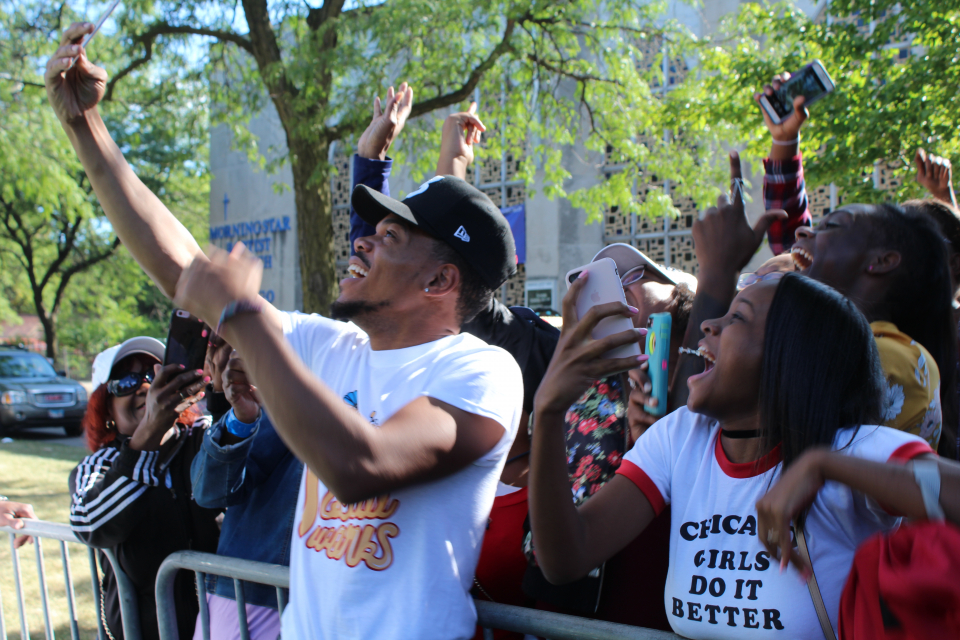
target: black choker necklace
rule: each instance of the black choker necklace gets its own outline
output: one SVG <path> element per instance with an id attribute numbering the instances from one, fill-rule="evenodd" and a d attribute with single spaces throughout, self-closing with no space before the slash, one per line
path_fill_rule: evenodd
<path id="1" fill-rule="evenodd" d="M 727 438 L 736 439 L 744 439 L 757 438 L 761 436 L 761 429 L 747 430 L 737 430 L 733 431 L 721 429 L 721 434 Z"/>

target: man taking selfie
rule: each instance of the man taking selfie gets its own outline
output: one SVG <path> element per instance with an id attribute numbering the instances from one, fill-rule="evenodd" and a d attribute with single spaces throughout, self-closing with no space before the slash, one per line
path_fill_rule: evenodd
<path id="1" fill-rule="evenodd" d="M 460 332 L 460 326 L 482 308 L 515 268 L 515 249 L 507 221 L 486 196 L 456 177 L 435 178 L 400 202 L 360 186 L 352 198 L 356 212 L 376 228 L 376 235 L 357 239 L 355 255 L 331 315 L 341 320 L 279 311 L 258 296 L 262 265 L 239 244 L 231 255 L 204 256 L 193 237 L 134 174 L 104 126 L 96 107 L 104 92 L 107 73 L 89 62 L 77 43 L 94 25 L 72 24 L 46 70 L 47 94 L 80 158 L 103 207 L 123 243 L 168 297 L 216 327 L 241 356 L 282 439 L 305 464 L 292 536 L 290 604 L 281 620 L 284 638 L 472 638 L 477 616 L 469 592 L 498 477 L 519 422 L 523 385 L 518 367 L 507 353 Z"/>

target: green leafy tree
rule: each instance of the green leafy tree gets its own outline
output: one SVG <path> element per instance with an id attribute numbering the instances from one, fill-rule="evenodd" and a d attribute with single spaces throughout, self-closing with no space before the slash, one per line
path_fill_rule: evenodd
<path id="1" fill-rule="evenodd" d="M 919 146 L 955 160 L 960 152 L 960 130 L 956 124 L 960 106 L 960 2 L 953 0 L 898 2 L 891 0 L 833 0 L 823 15 L 810 18 L 788 3 L 769 5 L 756 3 L 742 4 L 738 14 L 727 17 L 716 35 L 699 46 L 701 73 L 695 92 L 703 98 L 703 116 L 735 128 L 747 147 L 744 157 L 755 162 L 769 150 L 769 141 L 751 94 L 782 70 L 796 70 L 818 57 L 837 84 L 835 93 L 811 107 L 812 117 L 803 130 L 802 150 L 808 183 L 820 185 L 836 183 L 847 201 L 874 202 L 925 195 L 913 179 L 913 155 Z M 877 190 L 873 183 L 874 163 L 889 165 L 893 188 Z"/>
<path id="2" fill-rule="evenodd" d="M 704 171 L 707 156 L 726 140 L 706 129 L 701 146 L 692 147 L 661 136 L 667 112 L 660 100 L 662 41 L 669 39 L 676 55 L 693 43 L 682 27 L 661 18 L 667 3 L 640 4 L 631 0 L 579 0 L 557 4 L 519 0 L 395 0 L 347 5 L 344 0 L 328 0 L 321 5 L 292 1 L 245 0 L 229 5 L 190 0 L 126 2 L 118 20 L 127 50 L 125 65 L 107 65 L 113 79 L 150 64 L 155 53 L 195 38 L 204 45 L 216 121 L 229 124 L 240 146 L 253 145 L 244 124 L 270 100 L 284 129 L 297 211 L 304 308 L 323 312 L 336 295 L 328 153 L 333 142 L 354 140 L 367 124 L 372 96 L 405 79 L 417 90 L 412 117 L 456 106 L 463 107 L 479 91 L 484 120 L 497 130 L 485 145 L 486 155 L 511 151 L 524 158 L 520 176 L 530 182 L 539 170 L 548 195 L 562 196 L 568 175 L 560 161 L 563 150 L 582 143 L 599 158 L 609 145 L 635 151 L 635 171 L 644 163 L 663 164 L 684 177 L 682 188 L 703 197 L 717 193 L 716 183 L 723 184 L 723 172 Z M 598 213 L 607 202 L 622 203 L 627 210 L 661 213 L 669 209 L 669 199 L 653 197 L 641 203 L 619 188 L 629 180 L 626 174 L 607 187 L 578 197 L 574 203 Z M 437 118 L 425 118 L 406 129 L 403 154 L 418 171 L 426 173 L 436 161 Z M 655 132 L 646 145 L 638 141 L 646 132 Z"/>

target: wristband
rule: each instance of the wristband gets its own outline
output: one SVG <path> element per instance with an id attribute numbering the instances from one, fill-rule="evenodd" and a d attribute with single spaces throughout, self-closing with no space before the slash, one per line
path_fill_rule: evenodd
<path id="1" fill-rule="evenodd" d="M 216 330 L 216 334 L 220 335 L 222 326 L 230 319 L 237 315 L 245 313 L 262 313 L 263 309 L 261 303 L 242 300 L 233 300 L 225 306 L 220 316 Z"/>
<path id="2" fill-rule="evenodd" d="M 914 461 L 913 470 L 915 479 L 920 489 L 927 517 L 930 521 L 942 521 L 946 518 L 940 502 L 941 479 L 938 461 L 926 459 Z"/>
<path id="3" fill-rule="evenodd" d="M 248 438 L 260 420 L 259 414 L 254 423 L 245 423 L 240 421 L 236 416 L 232 408 L 226 415 L 225 420 L 226 431 L 240 438 Z"/>
<path id="4" fill-rule="evenodd" d="M 775 139 L 772 139 L 772 144 L 776 146 L 787 146 L 798 145 L 800 142 L 800 136 L 792 140 L 786 141 L 779 141 Z"/>

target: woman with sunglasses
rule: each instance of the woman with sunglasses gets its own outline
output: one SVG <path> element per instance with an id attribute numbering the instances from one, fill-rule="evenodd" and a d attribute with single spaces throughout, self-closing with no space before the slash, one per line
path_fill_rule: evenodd
<path id="1" fill-rule="evenodd" d="M 201 390 L 210 379 L 200 371 L 184 371 L 180 365 L 161 366 L 165 346 L 154 338 L 136 337 L 98 354 L 92 370 L 95 389 L 91 395 L 83 423 L 91 453 L 70 474 L 69 483 L 72 496 L 70 522 L 75 534 L 92 547 L 114 550 L 121 567 L 135 586 L 143 640 L 159 637 L 154 586 L 158 567 L 171 552 L 188 549 L 215 553 L 219 535 L 218 510 L 202 508 L 193 501 L 189 467 L 202 445 L 204 430 L 210 423 L 194 406 L 204 395 Z M 111 565 L 101 553 L 102 581 L 102 621 L 111 639 L 124 638 L 116 581 Z M 181 637 L 190 637 L 198 610 L 193 575 L 182 571 L 175 584 L 177 619 Z"/>

